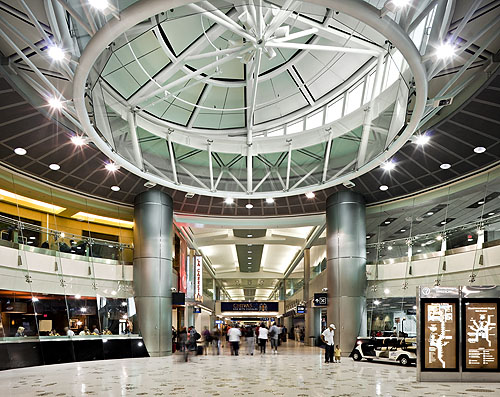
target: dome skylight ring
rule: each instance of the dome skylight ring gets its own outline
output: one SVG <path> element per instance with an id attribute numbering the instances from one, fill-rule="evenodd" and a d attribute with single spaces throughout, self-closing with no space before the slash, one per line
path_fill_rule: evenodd
<path id="1" fill-rule="evenodd" d="M 136 165 L 126 156 L 118 154 L 116 149 L 111 149 L 90 123 L 83 98 L 86 83 L 89 72 L 100 53 L 116 37 L 152 15 L 159 13 L 164 6 L 164 2 L 157 0 L 147 0 L 134 4 L 120 13 L 120 20 L 110 20 L 105 28 L 99 30 L 89 42 L 82 55 L 75 75 L 73 95 L 78 116 L 85 131 L 101 150 L 113 161 L 134 173 L 149 180 L 160 184 L 178 189 L 197 193 L 222 197 L 230 196 L 237 198 L 250 197 L 255 198 L 278 197 L 310 191 L 312 181 L 308 181 L 307 186 L 298 185 L 291 189 L 258 191 L 255 184 L 245 191 L 245 182 L 239 182 L 241 186 L 233 191 L 215 189 L 202 181 L 196 186 L 190 186 L 184 182 L 161 176 L 158 172 L 152 174 L 150 167 Z M 427 90 L 427 84 L 424 71 L 420 61 L 420 57 L 413 44 L 405 33 L 392 21 L 385 18 L 381 20 L 375 8 L 361 1 L 344 2 L 340 1 L 310 0 L 311 3 L 329 7 L 354 17 L 382 33 L 399 49 L 408 63 L 416 82 L 417 100 L 410 122 L 397 138 L 387 146 L 384 156 L 389 157 L 406 141 L 413 132 L 423 112 Z M 365 163 L 351 171 L 325 181 L 316 182 L 315 190 L 335 185 L 366 172 L 380 164 L 377 155 Z M 179 0 L 172 0 L 172 7 L 182 6 L 191 2 Z M 190 173 L 182 164 L 177 164 L 179 173 Z M 169 137 L 169 147 L 176 142 L 171 140 L 175 133 L 170 132 L 164 135 Z M 255 156 L 253 162 L 257 161 L 258 151 L 251 152 L 249 161 Z M 191 173 L 191 178 L 196 179 L 196 175 Z M 303 175 L 307 180 L 308 176 L 306 171 Z M 129 121 L 133 126 L 134 121 Z M 314 171 L 309 171 L 310 176 Z"/>

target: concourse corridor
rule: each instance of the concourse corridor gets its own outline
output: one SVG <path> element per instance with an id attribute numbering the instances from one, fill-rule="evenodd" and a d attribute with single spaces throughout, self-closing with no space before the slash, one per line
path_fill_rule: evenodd
<path id="1" fill-rule="evenodd" d="M 192 357 L 188 363 L 183 362 L 181 352 L 168 357 L 114 360 L 53 365 L 0 372 L 0 383 L 15 396 L 222 396 L 318 396 L 413 396 L 491 396 L 500 394 L 500 384 L 465 384 L 419 383 L 415 381 L 415 367 L 404 367 L 379 363 L 355 362 L 350 358 L 343 356 L 341 364 L 323 364 L 323 349 L 311 347 L 290 340 L 280 347 L 278 355 L 267 354 L 262 356 L 257 352 L 252 356 L 247 355 L 244 342 L 239 357 L 231 356 L 226 343 L 221 356 L 212 355 Z"/>

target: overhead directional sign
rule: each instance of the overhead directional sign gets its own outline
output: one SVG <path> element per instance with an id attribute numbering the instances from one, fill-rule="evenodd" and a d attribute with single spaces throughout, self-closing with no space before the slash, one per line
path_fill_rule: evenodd
<path id="1" fill-rule="evenodd" d="M 328 304 L 328 294 L 326 293 L 315 293 L 314 296 L 313 302 L 315 306 L 320 306 L 318 307 L 325 306 L 325 308 Z"/>

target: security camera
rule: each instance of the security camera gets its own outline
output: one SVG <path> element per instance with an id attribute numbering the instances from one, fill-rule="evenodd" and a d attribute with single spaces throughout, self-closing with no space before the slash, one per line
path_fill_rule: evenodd
<path id="1" fill-rule="evenodd" d="M 328 288 L 324 288 L 323 287 L 322 292 L 328 292 Z"/>
<path id="2" fill-rule="evenodd" d="M 172 287 L 171 290 L 173 292 L 177 292 L 177 289 L 174 287 Z"/>

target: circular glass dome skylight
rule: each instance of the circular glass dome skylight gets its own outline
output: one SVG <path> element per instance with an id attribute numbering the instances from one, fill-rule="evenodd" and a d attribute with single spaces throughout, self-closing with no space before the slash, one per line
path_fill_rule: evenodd
<path id="1" fill-rule="evenodd" d="M 343 182 L 380 165 L 379 156 L 389 157 L 411 136 L 422 113 L 427 89 L 424 72 L 418 52 L 409 38 L 389 19 L 380 20 L 378 10 L 364 2 L 319 1 L 286 1 L 280 6 L 265 1 L 250 3 L 174 1 L 178 6 L 166 12 L 157 0 L 142 0 L 121 11 L 119 19 L 112 18 L 85 46 L 74 79 L 74 99 L 79 118 L 87 134 L 113 162 L 155 183 L 191 192 L 222 197 L 275 197 L 317 190 Z M 410 122 L 406 124 L 409 83 L 412 77 L 415 81 L 417 94 Z M 387 39 L 396 47 L 383 47 Z M 83 100 L 87 85 L 88 102 Z"/>

